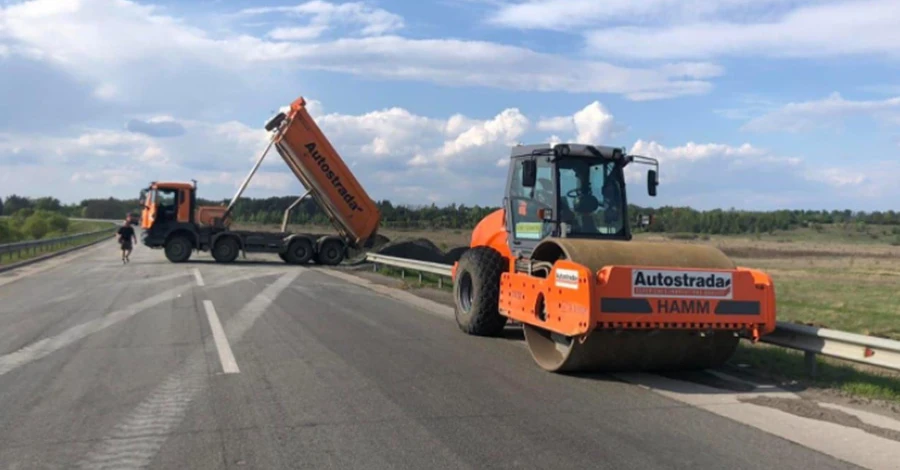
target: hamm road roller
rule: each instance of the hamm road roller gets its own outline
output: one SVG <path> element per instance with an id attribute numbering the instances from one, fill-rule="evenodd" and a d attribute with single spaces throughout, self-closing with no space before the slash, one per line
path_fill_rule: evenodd
<path id="1" fill-rule="evenodd" d="M 621 148 L 571 143 L 565 144 L 516 145 L 512 148 L 503 207 L 485 217 L 473 230 L 470 246 L 452 267 L 456 322 L 464 333 L 481 336 L 500 336 L 509 320 L 521 323 L 529 352 L 540 367 L 551 372 L 648 371 L 700 369 L 718 367 L 731 357 L 742 337 L 754 342 L 775 329 L 775 297 L 772 277 L 761 271 L 738 266 L 716 247 L 698 244 L 632 241 L 624 169 L 632 162 L 654 166 L 647 173 L 648 195 L 656 196 L 659 166 L 654 158 L 628 154 Z"/>

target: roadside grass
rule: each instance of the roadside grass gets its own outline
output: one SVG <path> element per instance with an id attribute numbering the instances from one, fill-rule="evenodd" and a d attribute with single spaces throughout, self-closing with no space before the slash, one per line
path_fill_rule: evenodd
<path id="1" fill-rule="evenodd" d="M 0 254 L 0 266 L 7 265 L 30 259 L 74 247 L 88 244 L 103 239 L 112 237 L 114 227 L 110 227 L 109 232 L 93 235 L 89 237 L 55 244 L 51 248 L 50 246 L 38 247 L 34 250 L 29 250 L 25 252 L 12 253 L 8 254 Z M 94 229 L 96 230 L 102 229 L 102 227 Z"/>
<path id="2" fill-rule="evenodd" d="M 115 226 L 115 224 L 111 222 L 85 221 L 77 220 L 70 220 L 69 228 L 64 235 L 70 235 L 80 233 L 86 233 L 101 230 Z"/>

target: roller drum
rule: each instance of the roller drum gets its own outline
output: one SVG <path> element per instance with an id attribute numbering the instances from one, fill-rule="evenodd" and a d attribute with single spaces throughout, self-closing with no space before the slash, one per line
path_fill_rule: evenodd
<path id="1" fill-rule="evenodd" d="M 583 342 L 580 338 L 566 337 L 532 325 L 523 324 L 525 340 L 534 360 L 544 369 L 555 372 L 648 371 L 700 369 L 716 367 L 724 363 L 732 356 L 740 339 L 730 331 L 722 331 L 707 335 L 694 331 L 672 330 L 645 331 L 641 330 L 625 331 L 594 330 Z M 711 246 L 686 244 L 551 238 L 539 244 L 532 253 L 532 259 L 553 262 L 561 258 L 584 265 L 594 273 L 606 266 L 617 265 L 712 269 L 735 269 L 735 264 L 720 250 Z"/>

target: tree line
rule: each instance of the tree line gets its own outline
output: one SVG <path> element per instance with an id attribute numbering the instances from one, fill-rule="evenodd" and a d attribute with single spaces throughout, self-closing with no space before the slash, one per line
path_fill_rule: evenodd
<path id="1" fill-rule="evenodd" d="M 644 230 L 667 233 L 724 234 L 746 234 L 769 233 L 803 227 L 815 227 L 828 224 L 900 225 L 900 212 L 895 211 L 805 210 L 752 211 L 731 209 L 699 210 L 687 207 L 666 206 L 657 208 L 647 208 L 629 205 L 632 222 L 637 222 L 641 216 L 652 216 L 652 223 Z M 387 200 L 377 201 L 385 227 L 400 229 L 470 229 L 485 216 L 498 208 L 494 206 L 451 204 L 440 207 L 436 205 L 395 205 Z M 105 219 L 123 219 L 128 214 L 140 214 L 142 204 L 136 199 L 107 198 L 87 199 L 75 204 L 63 204 L 54 197 L 29 198 L 15 195 L 0 199 L 0 214 L 11 215 L 23 209 L 53 212 L 69 217 Z M 242 223 L 259 224 L 281 224 L 284 210 L 295 200 L 294 196 L 261 198 L 244 198 L 238 201 L 233 212 L 234 220 Z M 292 213 L 290 224 L 329 224 L 327 217 L 312 199 L 306 199 Z M 213 205 L 227 204 L 228 200 L 199 200 L 198 205 Z"/>

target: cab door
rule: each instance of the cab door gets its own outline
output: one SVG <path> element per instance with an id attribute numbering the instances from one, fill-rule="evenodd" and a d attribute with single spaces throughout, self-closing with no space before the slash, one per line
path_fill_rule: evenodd
<path id="1" fill-rule="evenodd" d="M 144 207 L 142 211 L 141 228 L 145 230 L 149 230 L 155 221 L 157 212 L 156 199 L 156 189 L 152 189 L 147 192 L 144 203 Z"/>

